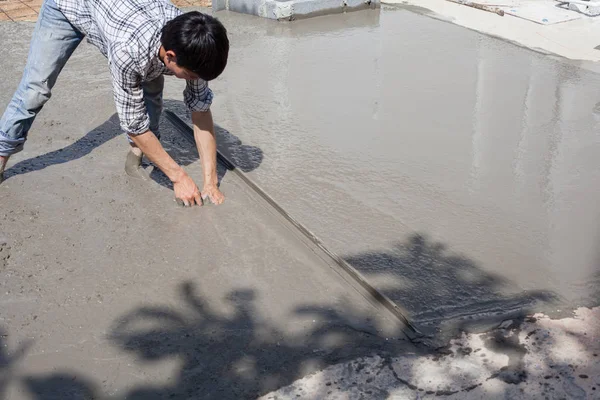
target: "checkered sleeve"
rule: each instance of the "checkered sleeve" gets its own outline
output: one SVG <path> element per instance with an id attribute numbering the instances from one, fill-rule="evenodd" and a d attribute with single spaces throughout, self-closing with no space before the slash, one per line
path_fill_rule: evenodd
<path id="1" fill-rule="evenodd" d="M 213 99 L 213 93 L 209 87 L 207 82 L 201 79 L 196 80 L 186 80 L 186 86 L 183 93 L 184 97 L 184 102 L 191 111 L 198 111 L 205 112 L 209 110 Z"/>
<path id="2" fill-rule="evenodd" d="M 108 57 L 113 84 L 113 91 L 114 99 L 122 130 L 131 135 L 136 135 L 144 133 L 149 130 L 150 123 L 144 101 L 142 85 L 142 80 L 136 70 L 136 66 L 135 62 L 123 48 L 113 49 L 108 53 Z"/>

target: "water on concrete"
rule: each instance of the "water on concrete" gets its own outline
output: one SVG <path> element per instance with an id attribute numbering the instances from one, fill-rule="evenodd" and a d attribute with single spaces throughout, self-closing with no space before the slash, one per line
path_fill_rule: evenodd
<path id="1" fill-rule="evenodd" d="M 600 181 L 598 122 L 594 109 L 599 100 L 600 75 L 553 58 L 466 29 L 405 10 L 385 8 L 380 12 L 361 12 L 283 24 L 232 14 L 218 13 L 231 32 L 231 61 L 223 78 L 212 84 L 216 92 L 214 111 L 216 120 L 244 143 L 262 149 L 262 163 L 249 174 L 281 204 L 372 281 L 381 290 L 408 310 L 411 318 L 425 326 L 446 319 L 469 321 L 470 315 L 495 315 L 530 309 L 554 311 L 599 303 Z M 244 168 L 245 157 L 235 153 L 229 155 Z"/>

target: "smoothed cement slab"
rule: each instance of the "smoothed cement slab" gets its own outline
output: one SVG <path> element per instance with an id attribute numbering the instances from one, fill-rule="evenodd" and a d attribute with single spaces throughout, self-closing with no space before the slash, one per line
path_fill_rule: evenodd
<path id="1" fill-rule="evenodd" d="M 567 314 L 576 307 L 599 305 L 600 175 L 598 129 L 599 75 L 573 64 L 410 11 L 387 9 L 316 18 L 291 24 L 264 23 L 235 14 L 218 14 L 231 30 L 232 42 L 231 63 L 222 79 L 212 85 L 218 93 L 213 109 L 223 125 L 246 145 L 259 147 L 264 155 L 261 165 L 249 174 L 300 221 L 371 280 L 374 285 L 410 312 L 410 317 L 422 326 L 437 327 L 450 320 L 454 327 L 471 327 L 477 322 L 497 321 L 514 313 L 538 311 Z M 231 157 L 242 166 L 245 161 L 233 151 Z"/>
<path id="2" fill-rule="evenodd" d="M 187 209 L 177 207 L 164 176 L 154 173 L 155 181 L 148 183 L 128 179 L 123 170 L 128 145 L 115 116 L 105 59 L 94 49 L 84 43 L 62 73 L 51 100 L 34 125 L 25 150 L 11 159 L 0 192 L 0 361 L 0 397 L 11 399 L 57 399 L 108 398 L 147 399 L 181 398 L 232 399 L 255 398 L 333 363 L 373 354 L 398 354 L 411 347 L 402 339 L 402 327 L 349 284 L 316 248 L 311 248 L 302 238 L 234 175 L 221 167 L 222 189 L 228 198 L 222 206 Z M 4 108 L 20 78 L 32 25 L 0 25 L 0 51 L 11 52 L 11 62 L 3 65 L 4 77 L 0 82 L 0 108 Z M 201 171 L 196 151 L 164 120 L 161 127 L 165 147 L 201 185 Z M 254 147 L 239 148 L 231 134 L 220 131 L 238 150 L 257 155 Z M 260 156 L 253 158 L 257 168 L 262 160 Z"/>

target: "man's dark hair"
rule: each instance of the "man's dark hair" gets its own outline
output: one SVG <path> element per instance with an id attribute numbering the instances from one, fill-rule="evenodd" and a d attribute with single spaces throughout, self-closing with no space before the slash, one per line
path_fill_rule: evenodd
<path id="1" fill-rule="evenodd" d="M 225 27 L 215 18 L 197 11 L 193 11 L 178 16 L 167 23 L 162 30 L 161 41 L 166 51 L 173 51 L 176 55 L 178 65 L 191 71 L 196 74 L 202 79 L 208 81 L 215 79 L 223 72 L 227 63 L 229 48 L 229 42 Z"/>

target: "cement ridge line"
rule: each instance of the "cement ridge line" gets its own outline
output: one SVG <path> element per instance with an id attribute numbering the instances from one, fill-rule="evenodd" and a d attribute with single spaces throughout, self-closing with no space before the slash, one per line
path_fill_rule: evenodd
<path id="1" fill-rule="evenodd" d="M 320 249 L 339 267 L 366 291 L 372 298 L 377 303 L 382 306 L 409 328 L 413 335 L 409 335 L 405 332 L 411 341 L 420 338 L 429 338 L 430 336 L 425 334 L 418 330 L 414 324 L 406 316 L 408 313 L 368 282 L 366 278 L 356 269 L 334 252 L 327 248 L 320 239 L 286 211 L 267 193 L 232 162 L 217 149 L 217 159 L 224 164 L 226 168 L 234 173 L 256 193 L 279 213 L 283 218 L 289 222 L 306 238 Z M 165 108 L 165 116 L 182 135 L 186 140 L 195 145 L 195 141 L 192 128 L 175 113 Z"/>

